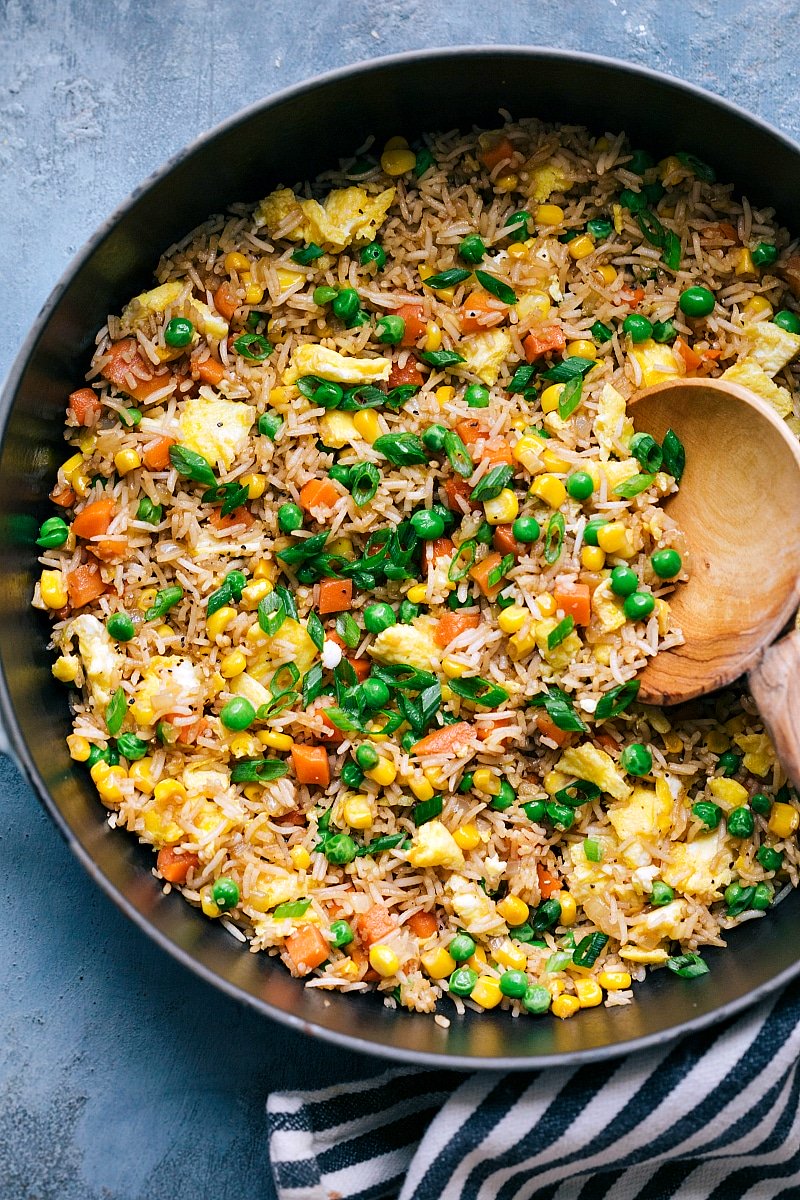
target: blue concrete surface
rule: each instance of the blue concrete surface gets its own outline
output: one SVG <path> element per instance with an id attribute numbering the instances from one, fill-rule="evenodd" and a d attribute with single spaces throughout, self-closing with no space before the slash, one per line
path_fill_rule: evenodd
<path id="1" fill-rule="evenodd" d="M 146 175 L 196 134 L 250 102 L 325 69 L 398 50 L 469 42 L 555 45 L 625 58 L 706 85 L 798 137 L 800 120 L 792 83 L 800 4 L 783 0 L 687 0 L 681 5 L 650 0 L 539 0 L 535 5 L 503 0 L 405 0 L 278 0 L 234 6 L 206 0 L 115 0 L 114 5 L 82 0 L 0 0 L 0 204 L 4 245 L 14 280 L 0 298 L 0 375 L 4 374 L 24 334 L 57 277 L 94 227 Z M 272 1196 L 264 1135 L 263 1103 L 269 1090 L 331 1082 L 383 1069 L 382 1064 L 311 1043 L 251 1014 L 195 980 L 154 947 L 99 894 L 72 859 L 13 765 L 0 759 L 0 901 L 0 1197 L 4 1200 L 179 1200 L 211 1197 L 254 1200 Z"/>

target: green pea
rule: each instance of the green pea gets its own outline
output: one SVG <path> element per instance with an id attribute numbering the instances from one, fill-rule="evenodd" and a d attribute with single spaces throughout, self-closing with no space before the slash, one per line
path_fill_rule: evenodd
<path id="1" fill-rule="evenodd" d="M 621 191 L 619 199 L 620 205 L 633 213 L 639 211 L 647 206 L 647 199 L 643 192 L 636 192 L 628 188 L 626 188 Z"/>
<path id="2" fill-rule="evenodd" d="M 340 483 L 344 487 L 349 490 L 350 483 L 352 476 L 352 467 L 337 463 L 332 466 L 328 472 L 329 477 Z"/>
<path id="3" fill-rule="evenodd" d="M 258 431 L 260 435 L 268 437 L 273 441 L 283 422 L 283 418 L 277 412 L 266 412 L 259 417 L 257 425 Z"/>
<path id="4" fill-rule="evenodd" d="M 775 872 L 781 869 L 783 858 L 782 852 L 778 851 L 771 847 L 765 846 L 761 846 L 757 852 L 756 857 L 761 866 L 766 870 Z"/>
<path id="5" fill-rule="evenodd" d="M 652 754 L 646 746 L 640 743 L 634 743 L 624 748 L 620 757 L 620 764 L 627 773 L 634 776 L 641 776 L 646 775 L 652 770 Z"/>
<path id="6" fill-rule="evenodd" d="M 674 890 L 668 885 L 660 880 L 654 880 L 651 888 L 650 901 L 653 906 L 658 907 L 664 906 L 672 902 L 674 898 Z"/>
<path id="7" fill-rule="evenodd" d="M 69 528 L 61 517 L 52 517 L 44 521 L 40 528 L 36 544 L 44 548 L 55 548 L 61 546 L 69 537 Z"/>
<path id="8" fill-rule="evenodd" d="M 610 577 L 610 587 L 612 592 L 619 597 L 624 598 L 630 596 L 637 590 L 639 583 L 638 577 L 632 569 L 626 566 L 617 566 L 612 569 Z"/>
<path id="9" fill-rule="evenodd" d="M 545 817 L 546 807 L 546 802 L 542 799 L 523 804 L 522 809 L 526 816 L 534 823 L 541 823 Z"/>
<path id="10" fill-rule="evenodd" d="M 246 730 L 256 720 L 256 711 L 251 702 L 242 696 L 234 696 L 224 705 L 220 713 L 220 718 L 225 727 L 234 731 Z"/>
<path id="11" fill-rule="evenodd" d="M 732 776 L 737 772 L 741 764 L 742 756 L 731 750 L 723 752 L 719 757 L 717 766 L 719 771 L 725 776 Z"/>
<path id="12" fill-rule="evenodd" d="M 332 409 L 337 407 L 342 401 L 344 397 L 343 389 L 337 384 L 331 381 L 323 380 L 316 389 L 313 394 L 313 402 L 318 405 L 327 409 Z"/>
<path id="13" fill-rule="evenodd" d="M 462 777 L 457 789 L 460 794 L 465 794 L 471 790 L 472 790 L 474 781 L 474 772 L 467 772 Z"/>
<path id="14" fill-rule="evenodd" d="M 766 815 L 770 812 L 772 805 L 772 799 L 765 794 L 756 792 L 750 799 L 750 805 L 753 811 L 760 815 Z"/>
<path id="15" fill-rule="evenodd" d="M 752 258 L 754 265 L 759 267 L 773 264 L 777 259 L 778 255 L 778 251 L 777 247 L 771 244 L 762 242 L 757 245 L 752 252 Z"/>
<path id="16" fill-rule="evenodd" d="M 379 602 L 367 606 L 364 611 L 364 622 L 367 632 L 377 635 L 395 624 L 396 620 L 395 614 L 390 605 L 384 602 Z"/>
<path id="17" fill-rule="evenodd" d="M 466 263 L 476 264 L 482 261 L 486 253 L 486 247 L 482 239 L 476 234 L 466 235 L 459 245 L 459 253 Z"/>
<path id="18" fill-rule="evenodd" d="M 699 318 L 707 316 L 713 311 L 715 304 L 715 297 L 709 289 L 701 286 L 692 286 L 682 292 L 679 299 L 679 307 L 686 316 Z"/>
<path id="19" fill-rule="evenodd" d="M 373 709 L 379 709 L 388 704 L 390 696 L 389 688 L 381 679 L 369 677 L 359 686 L 359 695 L 363 700 L 366 707 Z"/>
<path id="20" fill-rule="evenodd" d="M 360 307 L 360 298 L 358 292 L 352 288 L 343 288 L 337 295 L 332 304 L 332 308 L 335 315 L 342 320 L 346 322 L 354 318 Z"/>
<path id="21" fill-rule="evenodd" d="M 717 804 L 707 801 L 699 801 L 692 805 L 692 814 L 699 820 L 709 829 L 714 829 L 718 827 L 722 816 L 722 810 Z"/>
<path id="22" fill-rule="evenodd" d="M 754 831 L 754 819 L 753 814 L 749 807 L 743 806 L 731 810 L 727 818 L 727 831 L 730 836 L 742 839 L 751 837 Z"/>
<path id="23" fill-rule="evenodd" d="M 624 165 L 624 169 L 641 176 L 647 170 L 654 165 L 654 160 L 646 151 L 640 150 L 632 150 L 630 161 Z"/>
<path id="24" fill-rule="evenodd" d="M 751 903 L 755 893 L 755 887 L 745 887 L 738 882 L 733 882 L 724 890 L 724 900 L 727 907 L 727 916 L 737 916 L 751 907 Z"/>
<path id="25" fill-rule="evenodd" d="M 164 340 L 167 346 L 174 348 L 184 348 L 191 343 L 194 333 L 194 327 L 191 321 L 183 317 L 174 317 L 169 322 L 164 331 Z"/>
<path id="26" fill-rule="evenodd" d="M 349 760 L 341 767 L 340 776 L 345 785 L 350 788 L 359 788 L 364 779 L 364 772 L 358 764 Z"/>
<path id="27" fill-rule="evenodd" d="M 300 507 L 293 503 L 284 503 L 277 509 L 278 524 L 282 533 L 287 534 L 293 533 L 303 527 L 304 519 L 303 513 Z"/>
<path id="28" fill-rule="evenodd" d="M 638 314 L 631 313 L 623 321 L 623 330 L 630 338 L 633 343 L 638 343 L 648 339 L 651 337 L 653 329 L 652 323 L 646 318 Z"/>
<path id="29" fill-rule="evenodd" d="M 504 972 L 500 978 L 499 985 L 501 993 L 506 997 L 513 998 L 522 999 L 525 995 L 528 989 L 528 979 L 527 974 L 523 971 L 511 969 Z"/>
<path id="30" fill-rule="evenodd" d="M 425 446 L 430 450 L 436 453 L 440 452 L 444 447 L 444 443 L 448 430 L 443 426 L 439 424 L 435 424 L 427 427 L 422 436 L 422 440 Z"/>
<path id="31" fill-rule="evenodd" d="M 345 865 L 353 861 L 357 854 L 357 845 L 349 835 L 343 834 L 337 834 L 325 840 L 324 847 L 324 853 L 329 862 L 335 865 Z"/>
<path id="32" fill-rule="evenodd" d="M 774 888 L 772 884 L 765 881 L 756 885 L 754 895 L 751 904 L 752 908 L 758 911 L 766 911 L 771 905 L 774 898 Z"/>
<path id="33" fill-rule="evenodd" d="M 382 246 L 377 242 L 373 242 L 362 248 L 359 257 L 361 265 L 366 266 L 373 265 L 379 270 L 385 266 L 386 260 L 386 254 Z"/>
<path id="34" fill-rule="evenodd" d="M 346 920 L 341 919 L 333 922 L 330 927 L 330 931 L 332 935 L 330 944 L 335 948 L 341 948 L 351 943 L 355 937 L 352 928 Z"/>
<path id="35" fill-rule="evenodd" d="M 654 597 L 648 593 L 637 591 L 626 597 L 623 606 L 623 610 L 626 617 L 630 620 L 639 620 L 643 619 L 651 614 L 655 605 Z"/>
<path id="36" fill-rule="evenodd" d="M 588 499 L 592 494 L 594 490 L 594 482 L 591 476 L 586 471 L 578 470 L 569 475 L 566 484 L 567 492 L 571 498 L 581 501 Z"/>
<path id="37" fill-rule="evenodd" d="M 670 319 L 664 322 L 656 322 L 653 326 L 653 340 L 660 344 L 670 343 L 677 338 L 678 332 L 674 324 Z"/>
<path id="38" fill-rule="evenodd" d="M 414 513 L 410 519 L 411 525 L 418 536 L 424 540 L 433 540 L 442 536 L 444 532 L 444 522 L 440 514 L 430 510 L 421 509 Z"/>
<path id="39" fill-rule="evenodd" d="M 657 576 L 664 579 L 671 578 L 679 574 L 682 566 L 682 560 L 680 554 L 673 549 L 662 549 L 653 553 L 650 560 L 653 570 Z"/>
<path id="40" fill-rule="evenodd" d="M 420 613 L 420 606 L 406 599 L 399 604 L 398 615 L 399 623 L 406 624 L 410 624 Z"/>
<path id="41" fill-rule="evenodd" d="M 545 807 L 546 815 L 554 825 L 565 830 L 569 829 L 575 821 L 575 811 L 570 807 L 554 801 L 546 803 Z"/>
<path id="42" fill-rule="evenodd" d="M 584 543 L 593 547 L 598 545 L 598 530 L 608 523 L 608 518 L 593 518 L 587 522 L 584 531 Z"/>
<path id="43" fill-rule="evenodd" d="M 133 408 L 122 410 L 119 415 L 121 423 L 129 428 L 138 426 L 141 422 L 143 414 L 139 409 Z"/>
<path id="44" fill-rule="evenodd" d="M 474 535 L 474 539 L 479 543 L 485 545 L 489 545 L 493 542 L 494 529 L 488 522 L 483 521 Z"/>
<path id="45" fill-rule="evenodd" d="M 312 299 L 317 306 L 323 307 L 335 299 L 338 294 L 337 288 L 323 285 L 315 288 L 312 294 Z"/>
<path id="46" fill-rule="evenodd" d="M 89 770 L 99 762 L 108 762 L 107 754 L 108 750 L 95 745 L 91 745 L 89 756 L 86 761 L 86 765 Z"/>
<path id="47" fill-rule="evenodd" d="M 477 972 L 467 967 L 462 967 L 454 971 L 449 980 L 449 991 L 453 994 L 462 997 L 466 997 L 470 995 L 473 990 L 478 979 Z"/>
<path id="48" fill-rule="evenodd" d="M 613 223 L 606 218 L 593 218 L 587 222 L 587 230 L 596 240 L 601 241 L 607 239 L 611 235 L 613 228 Z"/>
<path id="49" fill-rule="evenodd" d="M 228 877 L 220 877 L 213 883 L 211 891 L 213 901 L 221 911 L 227 911 L 233 908 L 239 903 L 240 891 L 236 882 Z"/>
<path id="50" fill-rule="evenodd" d="M 447 948 L 449 955 L 457 962 L 463 962 L 470 958 L 474 953 L 476 948 L 476 944 L 474 940 L 469 934 L 463 933 L 459 933 L 452 940 Z"/>
<path id="51" fill-rule="evenodd" d="M 163 515 L 163 506 L 159 504 L 155 504 L 147 497 L 142 497 L 137 508 L 136 516 L 138 520 L 143 521 L 152 525 L 156 525 L 161 522 Z"/>
<path id="52" fill-rule="evenodd" d="M 541 530 L 538 522 L 533 516 L 523 516 L 515 519 L 512 525 L 512 533 L 515 539 L 520 542 L 525 544 L 529 544 L 538 540 Z"/>
<path id="53" fill-rule="evenodd" d="M 135 636 L 135 627 L 131 618 L 126 613 L 114 613 L 107 619 L 107 629 L 110 636 L 116 640 L 122 642 L 130 641 Z"/>
<path id="54" fill-rule="evenodd" d="M 355 756 L 357 763 L 365 772 L 374 769 L 377 765 L 379 761 L 379 755 L 375 748 L 368 743 L 363 743 L 356 749 Z"/>
<path id="55" fill-rule="evenodd" d="M 772 323 L 782 329 L 795 335 L 800 334 L 800 317 L 792 311 L 783 309 L 779 311 L 772 319 Z"/>
<path id="56" fill-rule="evenodd" d="M 591 335 L 595 342 L 602 345 L 609 341 L 613 338 L 613 329 L 598 320 L 591 325 Z"/>
<path id="57" fill-rule="evenodd" d="M 401 343 L 405 333 L 405 319 L 393 314 L 387 314 L 380 317 L 376 323 L 376 339 L 383 344 L 394 345 Z"/>
<path id="58" fill-rule="evenodd" d="M 523 1006 L 527 1012 L 536 1015 L 542 1015 L 549 1011 L 552 1001 L 552 997 L 550 992 L 544 985 L 535 985 L 527 989 L 523 998 Z"/>
<path id="59" fill-rule="evenodd" d="M 120 754 L 130 761 L 137 761 L 146 756 L 148 749 L 148 744 L 137 736 L 130 733 L 121 734 L 117 739 L 117 748 Z"/>
<path id="60" fill-rule="evenodd" d="M 514 939 L 523 943 L 529 943 L 535 940 L 536 936 L 530 924 L 526 922 L 521 925 L 514 927 L 512 935 Z"/>
<path id="61" fill-rule="evenodd" d="M 513 805 L 516 800 L 516 792 L 507 780 L 503 779 L 500 785 L 500 790 L 496 796 L 492 799 L 490 806 L 493 810 L 503 812 Z"/>
<path id="62" fill-rule="evenodd" d="M 657 206 L 666 193 L 666 188 L 658 181 L 647 184 L 642 188 L 642 193 L 648 203 L 653 207 Z"/>
<path id="63" fill-rule="evenodd" d="M 478 384 L 470 384 L 465 391 L 465 400 L 468 407 L 473 408 L 480 409 L 488 407 L 490 402 L 490 396 L 489 389 L 482 385 Z"/>

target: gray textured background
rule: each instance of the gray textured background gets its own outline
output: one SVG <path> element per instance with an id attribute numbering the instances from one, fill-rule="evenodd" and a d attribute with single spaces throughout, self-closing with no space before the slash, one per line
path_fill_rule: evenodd
<path id="1" fill-rule="evenodd" d="M 652 0 L 480 0 L 283 0 L 235 5 L 221 0 L 104 0 L 0 0 L 0 211 L 8 271 L 0 295 L 0 377 L 57 277 L 91 231 L 130 190 L 189 139 L 248 103 L 325 69 L 400 50 L 468 42 L 554 45 L 622 57 L 691 80 L 737 101 L 798 138 L 800 126 L 794 83 L 800 3 L 783 0 L 690 0 L 682 4 Z M 186 974 L 119 915 L 82 874 L 13 767 L 0 758 L 0 1197 L 4 1200 L 253 1200 L 273 1196 L 264 1137 L 263 1103 L 269 1089 L 317 1085 L 382 1069 L 381 1064 L 301 1038 L 252 1015 Z"/>

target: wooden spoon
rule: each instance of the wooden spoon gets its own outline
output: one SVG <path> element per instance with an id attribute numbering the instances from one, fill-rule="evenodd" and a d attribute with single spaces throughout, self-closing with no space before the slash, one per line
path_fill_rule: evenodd
<path id="1" fill-rule="evenodd" d="M 641 674 L 640 701 L 670 706 L 709 693 L 747 673 L 749 687 L 781 761 L 794 783 L 800 785 L 800 632 L 794 631 L 774 642 L 794 616 L 800 603 L 800 443 L 770 406 L 744 387 L 722 380 L 691 379 L 663 383 L 637 395 L 628 404 L 636 430 L 649 433 L 660 442 L 671 427 L 686 449 L 686 467 L 678 493 L 667 501 L 668 511 L 683 529 L 689 550 L 690 581 L 679 586 L 669 601 L 686 642 L 655 655 Z"/>

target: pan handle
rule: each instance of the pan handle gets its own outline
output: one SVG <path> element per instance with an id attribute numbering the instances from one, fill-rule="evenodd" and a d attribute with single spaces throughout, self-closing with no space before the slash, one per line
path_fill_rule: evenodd
<path id="1" fill-rule="evenodd" d="M 795 630 L 767 648 L 748 676 L 750 690 L 773 742 L 779 760 L 795 787 L 800 788 L 800 631 Z"/>

